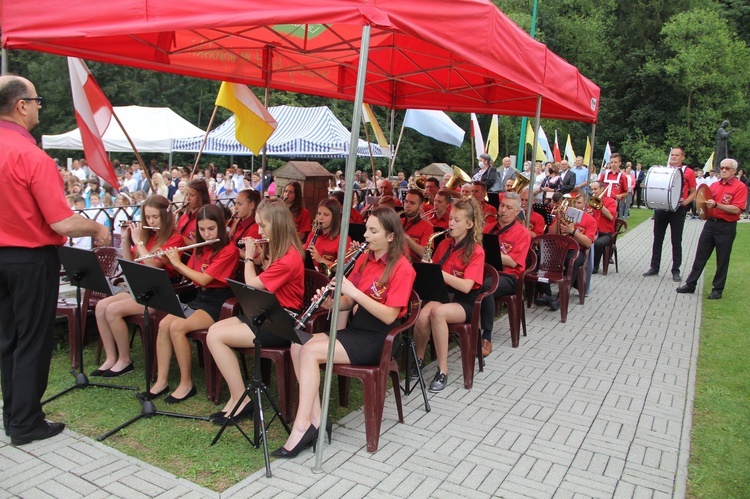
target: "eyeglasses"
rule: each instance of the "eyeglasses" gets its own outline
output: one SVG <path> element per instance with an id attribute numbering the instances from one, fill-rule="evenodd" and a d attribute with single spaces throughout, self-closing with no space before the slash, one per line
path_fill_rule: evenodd
<path id="1" fill-rule="evenodd" d="M 724 171 L 725 170 L 730 170 L 734 169 L 732 167 L 724 166 L 720 166 L 720 170 Z"/>
<path id="2" fill-rule="evenodd" d="M 36 97 L 24 97 L 19 99 L 19 100 L 32 101 L 36 101 L 36 102 L 40 108 L 43 104 L 44 100 L 42 97 L 38 96 Z"/>

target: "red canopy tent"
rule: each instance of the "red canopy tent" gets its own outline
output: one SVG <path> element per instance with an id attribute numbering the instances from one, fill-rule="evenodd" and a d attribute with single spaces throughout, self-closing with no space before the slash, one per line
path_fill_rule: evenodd
<path id="1" fill-rule="evenodd" d="M 9 49 L 29 49 L 99 61 L 341 99 L 354 100 L 362 25 L 372 26 L 364 101 L 394 109 L 440 109 L 448 111 L 530 116 L 536 115 L 537 97 L 542 96 L 541 117 L 596 123 L 600 89 L 542 44 L 532 39 L 488 0 L 293 0 L 216 2 L 212 0 L 120 0 L 116 2 L 37 0 L 30 16 L 28 2 L 21 0 L 3 0 L 0 16 L 3 46 Z"/>

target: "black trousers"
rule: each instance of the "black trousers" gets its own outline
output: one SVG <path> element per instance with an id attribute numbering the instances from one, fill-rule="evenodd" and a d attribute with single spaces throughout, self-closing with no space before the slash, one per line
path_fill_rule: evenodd
<path id="1" fill-rule="evenodd" d="M 493 297 L 487 297 L 482 301 L 481 308 L 481 322 L 480 326 L 482 331 L 482 339 L 491 340 L 491 335 L 495 317 L 496 310 L 494 297 L 498 297 L 515 294 L 516 290 L 517 280 L 515 276 L 500 273 L 498 287 Z M 489 278 L 483 284 L 483 289 L 489 288 Z"/>
<path id="2" fill-rule="evenodd" d="M 715 248 L 716 252 L 717 269 L 713 281 L 713 290 L 723 291 L 726 281 L 731 252 L 736 233 L 736 222 L 726 222 L 711 218 L 706 222 L 699 238 L 695 259 L 690 273 L 685 282 L 689 285 L 695 286 L 703 271 L 708 260 Z"/>
<path id="3" fill-rule="evenodd" d="M 650 268 L 654 269 L 658 271 L 660 267 L 662 248 L 666 232 L 668 226 L 670 227 L 672 250 L 672 272 L 679 271 L 682 261 L 682 237 L 686 214 L 686 209 L 681 206 L 676 211 L 672 212 L 664 210 L 655 210 L 654 215 L 654 238 Z"/>
<path id="4" fill-rule="evenodd" d="M 642 190 L 641 186 L 642 182 L 637 180 L 634 191 L 635 197 L 635 203 L 637 207 L 639 207 L 643 204 L 642 195 Z"/>
<path id="5" fill-rule="evenodd" d="M 50 246 L 36 249 L 20 248 L 0 248 L 0 368 L 3 398 L 3 421 L 6 431 L 11 435 L 25 435 L 43 423 L 44 417 L 40 401 L 46 390 L 53 347 L 53 335 L 59 286 L 59 273 L 60 265 L 56 247 Z"/>
<path id="6" fill-rule="evenodd" d="M 594 269 L 598 269 L 600 264 L 604 249 L 606 247 L 610 244 L 611 240 L 611 233 L 599 233 L 598 238 L 594 242 Z"/>

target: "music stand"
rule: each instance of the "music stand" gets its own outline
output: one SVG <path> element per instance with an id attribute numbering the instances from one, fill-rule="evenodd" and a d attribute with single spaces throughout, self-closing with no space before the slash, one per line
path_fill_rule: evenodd
<path id="1" fill-rule="evenodd" d="M 483 246 L 485 253 L 485 261 L 492 266 L 499 272 L 503 271 L 503 266 L 501 256 L 503 252 L 500 247 L 498 235 L 490 234 L 483 234 Z"/>
<path id="2" fill-rule="evenodd" d="M 144 306 L 143 321 L 144 365 L 146 393 L 150 393 L 150 386 L 149 367 L 151 362 L 148 345 L 150 345 L 149 311 L 150 307 L 181 318 L 185 317 L 182 306 L 177 298 L 172 284 L 165 270 L 118 258 L 131 293 L 136 302 Z M 157 410 L 152 400 L 147 399 L 136 393 L 136 398 L 141 402 L 141 413 L 115 428 L 99 436 L 97 440 L 102 441 L 117 432 L 144 417 L 148 418 L 157 415 L 208 421 L 208 417 L 167 412 Z"/>
<path id="3" fill-rule="evenodd" d="M 211 443 L 212 446 L 217 442 L 228 424 L 232 422 L 246 439 L 253 447 L 258 448 L 262 439 L 267 478 L 272 476 L 270 467 L 265 417 L 262 402 L 263 393 L 271 404 L 274 410 L 274 415 L 269 422 L 269 425 L 278 417 L 288 434 L 291 430 L 282 416 L 278 406 L 271 396 L 262 380 L 260 366 L 261 362 L 260 351 L 262 347 L 256 334 L 254 341 L 254 364 L 253 377 L 240 398 L 227 416 L 225 421 Z M 275 295 L 269 292 L 253 288 L 238 281 L 228 279 L 227 282 L 235 295 L 245 315 L 252 318 L 253 325 L 258 329 L 275 335 L 297 344 L 303 344 L 313 337 L 309 333 L 296 329 L 294 320 L 280 304 Z M 252 395 L 255 406 L 254 415 L 254 435 L 252 440 L 234 421 L 234 416 L 245 398 Z"/>
<path id="4" fill-rule="evenodd" d="M 75 334 L 79 339 L 79 347 L 76 353 L 80 372 L 72 368 L 70 372 L 75 377 L 75 383 L 70 387 L 41 402 L 42 406 L 73 390 L 90 386 L 129 390 L 136 390 L 136 388 L 116 385 L 90 382 L 84 371 L 84 331 L 82 331 L 82 301 L 81 292 L 82 288 L 109 296 L 113 294 L 112 285 L 104 274 L 96 254 L 92 251 L 62 245 L 58 250 L 60 260 L 72 285 L 76 287 Z"/>
<path id="5" fill-rule="evenodd" d="M 366 227 L 364 223 L 349 223 L 349 236 L 353 240 L 361 243 L 365 241 L 364 235 L 366 230 Z"/>
<path id="6" fill-rule="evenodd" d="M 500 193 L 494 192 L 489 192 L 485 195 L 487 195 L 487 200 L 488 204 L 489 204 L 497 209 L 499 209 L 500 197 Z"/>
<path id="7" fill-rule="evenodd" d="M 416 276 L 413 287 L 424 303 L 435 301 L 442 303 L 450 303 L 450 298 L 442 273 L 441 267 L 436 263 L 417 262 L 412 265 L 416 272 Z"/>

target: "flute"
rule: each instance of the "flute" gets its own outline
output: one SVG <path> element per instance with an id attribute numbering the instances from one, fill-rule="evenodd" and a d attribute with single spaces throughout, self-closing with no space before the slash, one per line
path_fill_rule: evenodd
<path id="1" fill-rule="evenodd" d="M 201 247 L 207 245 L 216 243 L 220 241 L 220 239 L 210 239 L 202 242 L 181 247 L 175 248 L 177 252 L 182 252 L 191 249 Z M 154 258 L 158 258 L 166 255 L 167 250 L 160 250 L 135 259 L 134 258 L 134 262 L 139 262 L 147 259 Z"/>
<path id="2" fill-rule="evenodd" d="M 135 223 L 136 222 L 126 221 L 124 220 L 119 222 L 121 223 L 119 224 L 120 228 L 124 228 L 128 227 L 131 223 Z M 142 228 L 145 229 L 155 230 L 159 230 L 159 227 L 155 227 L 143 225 Z"/>
<path id="3" fill-rule="evenodd" d="M 254 243 L 257 244 L 263 244 L 268 242 L 268 238 L 260 238 L 258 239 L 253 239 Z M 241 248 L 245 247 L 246 243 L 245 245 L 244 239 L 240 239 L 242 240 L 237 241 L 236 245 L 240 248 Z"/>

